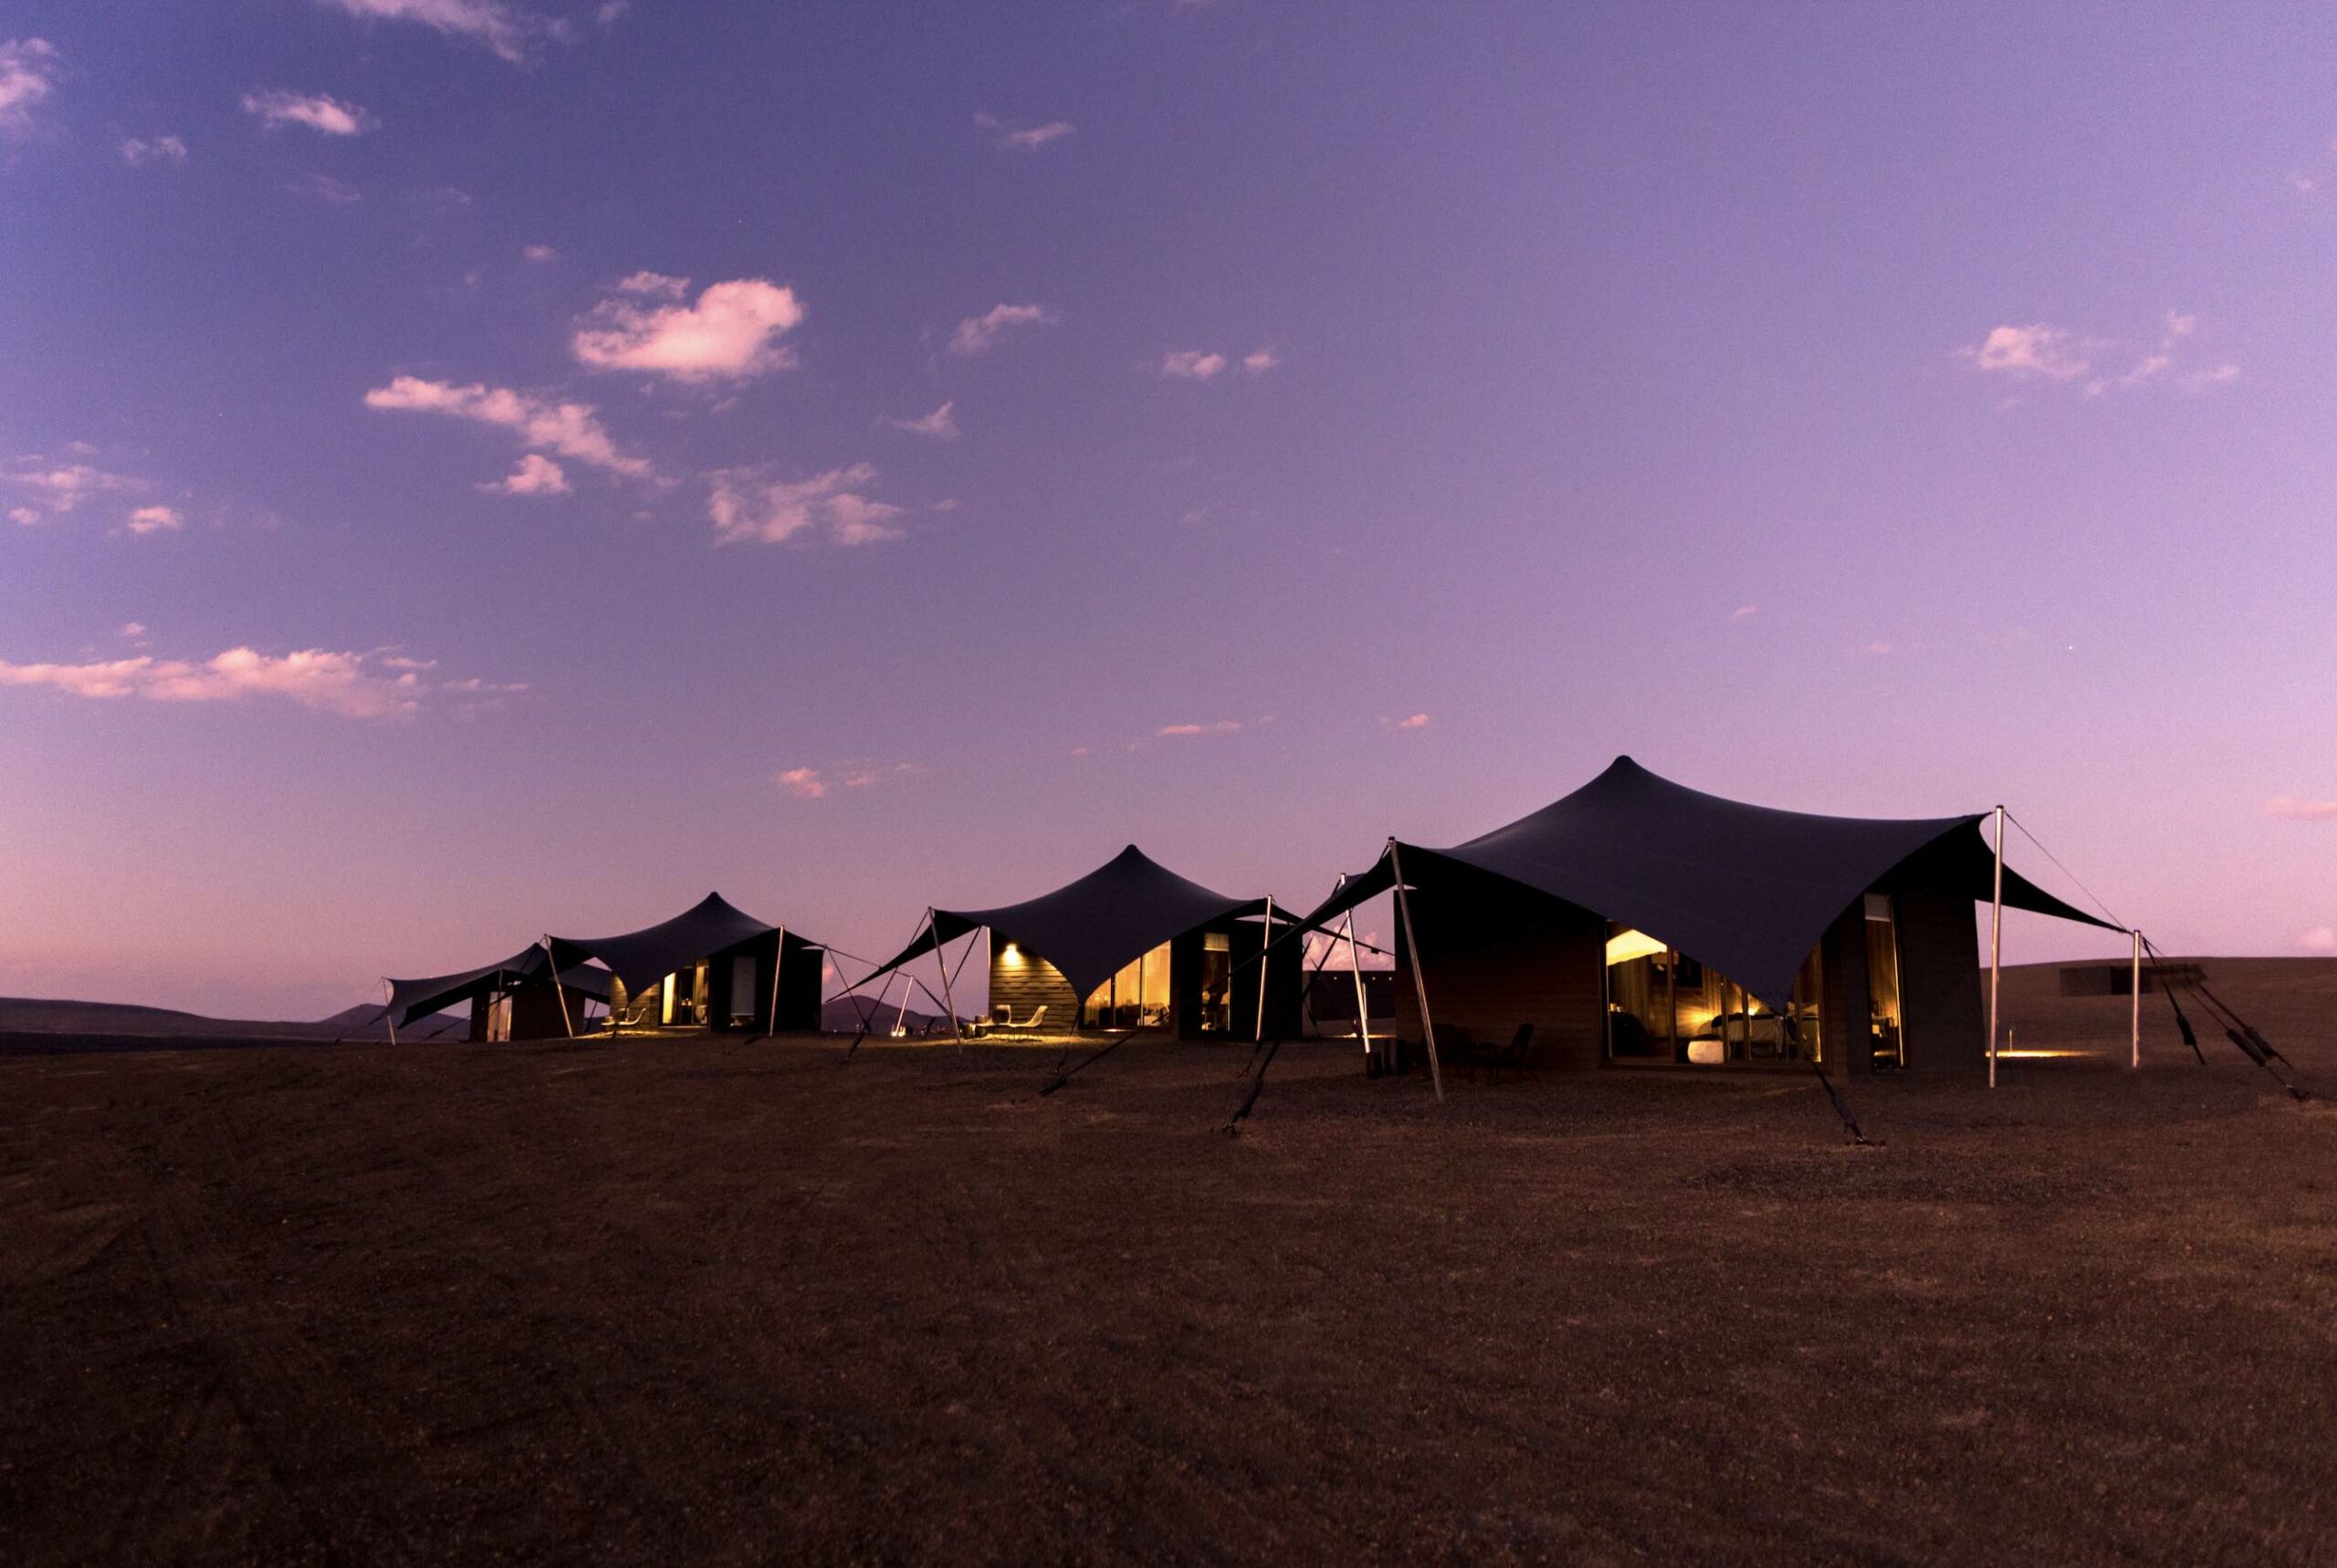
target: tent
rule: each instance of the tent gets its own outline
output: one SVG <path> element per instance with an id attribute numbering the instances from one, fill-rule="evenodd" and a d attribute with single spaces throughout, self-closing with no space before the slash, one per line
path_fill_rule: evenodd
<path id="1" fill-rule="evenodd" d="M 661 1023 L 692 1015 L 717 1031 L 742 1026 L 758 1032 L 818 1030 L 824 948 L 795 934 L 754 918 L 711 892 L 703 901 L 674 917 L 636 930 L 605 937 L 548 937 L 552 956 L 564 966 L 597 959 L 615 977 L 619 1008 L 673 979 L 660 1011 Z"/>
<path id="2" fill-rule="evenodd" d="M 1366 899 L 1394 889 L 1399 896 L 1399 948 L 1412 949 L 1409 893 L 1442 883 L 1462 896 L 1536 894 L 1651 938 L 1648 951 L 1670 951 L 1725 976 L 1747 996 L 1777 1010 L 1788 1008 L 1805 962 L 1866 894 L 1893 889 L 1913 899 L 1962 903 L 1968 952 L 1971 901 L 1989 902 L 1997 871 L 1996 852 L 1979 829 L 1990 812 L 1927 819 L 1867 819 L 1816 815 L 1749 804 L 1685 788 L 1619 756 L 1598 778 L 1539 810 L 1458 845 L 1432 848 L 1392 839 L 1374 866 L 1345 880 L 1336 893 L 1298 924 L 1297 932 L 1323 929 Z M 2081 912 L 2005 867 L 2001 904 L 2108 929 L 2122 929 Z"/>
<path id="3" fill-rule="evenodd" d="M 580 1012 L 582 1000 L 608 1000 L 610 976 L 607 971 L 579 961 L 562 970 L 561 981 L 566 998 L 557 998 L 542 982 L 550 964 L 543 946 L 537 943 L 498 963 L 453 974 L 408 979 L 390 979 L 389 1012 L 398 1026 L 411 1026 L 415 1020 L 466 1000 L 474 1004 L 475 1015 L 491 998 L 510 993 L 517 998 L 537 992 Z M 558 1006 L 529 1009 L 533 1016 L 523 1023 L 515 1019 L 514 1038 L 540 1038 L 567 1030 Z M 487 1039 L 483 1017 L 475 1017 L 472 1039 Z"/>
<path id="4" fill-rule="evenodd" d="M 1225 951 L 1228 976 L 1263 948 L 1263 924 L 1247 953 L 1234 953 L 1230 938 L 1250 919 L 1280 922 L 1271 897 L 1234 898 L 1170 872 L 1130 844 L 1106 863 L 1052 892 L 1015 904 L 982 909 L 928 909 L 924 925 L 904 949 L 857 983 L 862 986 L 980 930 L 990 933 L 992 999 L 1015 1008 L 1017 992 L 1050 1008 L 1049 1027 L 1075 1027 L 1079 1007 L 1116 977 L 1163 946 L 1170 946 L 1173 980 L 1173 1005 L 1181 1020 L 1189 1020 L 1200 1002 L 1199 965 L 1176 963 L 1180 945 L 1199 952 Z M 1246 1040 L 1257 1029 L 1258 988 L 1252 983 L 1248 995 L 1238 1031 Z M 1294 967 L 1288 975 L 1288 1007 L 1294 1015 L 1297 993 Z M 1266 1005 L 1273 1009 L 1284 998 L 1269 987 Z M 1208 939 L 1218 935 L 1230 939 L 1222 949 L 1211 949 Z M 945 992 L 954 972 L 945 967 Z"/>

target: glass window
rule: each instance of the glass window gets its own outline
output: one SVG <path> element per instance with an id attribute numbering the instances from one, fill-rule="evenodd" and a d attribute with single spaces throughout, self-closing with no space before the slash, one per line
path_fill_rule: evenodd
<path id="1" fill-rule="evenodd" d="M 1148 1019 L 1166 1018 L 1169 1006 L 1170 946 L 1164 943 L 1128 964 L 1085 998 L 1081 1009 L 1081 1025 L 1091 1028 L 1136 1028 Z"/>
<path id="2" fill-rule="evenodd" d="M 1900 1067 L 1905 1065 L 1902 998 L 1893 903 L 1888 894 L 1870 894 L 1865 896 L 1865 926 L 1871 1047 L 1876 1063 Z"/>
<path id="3" fill-rule="evenodd" d="M 1617 1061 L 1706 1066 L 1818 1059 L 1818 954 L 1813 950 L 1797 974 L 1787 1012 L 1781 1014 L 1726 977 L 1640 931 L 1610 925 L 1606 958 L 1609 1056 Z"/>

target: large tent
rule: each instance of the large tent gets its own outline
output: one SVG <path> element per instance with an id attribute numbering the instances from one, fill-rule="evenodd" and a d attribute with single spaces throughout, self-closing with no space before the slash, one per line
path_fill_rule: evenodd
<path id="1" fill-rule="evenodd" d="M 549 937 L 551 954 L 563 967 L 594 959 L 606 967 L 627 993 L 638 994 L 660 984 L 666 977 L 688 974 L 706 965 L 713 993 L 707 1019 L 718 1029 L 733 1017 L 751 1018 L 758 1027 L 813 1030 L 818 1027 L 819 972 L 825 950 L 799 935 L 758 920 L 711 892 L 703 901 L 672 918 L 636 930 L 604 937 Z M 750 996 L 735 995 L 749 975 L 752 975 Z M 767 961 L 771 954 L 784 955 L 775 971 Z M 725 957 L 735 961 L 729 967 L 716 962 Z M 770 1009 L 775 998 L 778 1019 L 773 1022 Z"/>
<path id="2" fill-rule="evenodd" d="M 1202 928 L 1267 915 L 1274 908 L 1271 897 L 1234 898 L 1168 871 L 1131 844 L 1104 865 L 1051 892 L 1016 904 L 980 909 L 929 909 L 925 925 L 905 948 L 856 984 L 863 986 L 963 936 L 988 929 L 994 942 L 1023 948 L 1052 964 L 1076 997 L 1086 997 L 1146 953 Z"/>
<path id="3" fill-rule="evenodd" d="M 498 963 L 452 974 L 388 981 L 391 990 L 388 1010 L 401 1028 L 463 1001 L 476 1001 L 540 985 L 548 973 L 550 961 L 542 945 L 537 943 Z M 607 971 L 579 960 L 562 970 L 561 986 L 577 1004 L 587 998 L 607 1001 L 611 977 Z"/>
<path id="4" fill-rule="evenodd" d="M 1995 854 L 1979 827 L 1989 812 L 1931 819 L 1847 818 L 1783 810 L 1704 793 L 1664 779 L 1623 755 L 1590 782 L 1537 811 L 1458 845 L 1436 849 L 1391 839 L 1383 855 L 1300 922 L 1299 930 L 1319 930 L 1358 904 L 1396 886 L 1399 873 L 1414 884 L 1455 863 L 1494 875 L 1645 932 L 1724 974 L 1772 1006 L 1785 1005 L 1803 960 L 1839 915 L 1868 889 L 1895 872 L 1984 903 L 1991 898 Z M 2003 904 L 2113 930 L 2122 929 L 2079 910 L 2005 868 Z"/>

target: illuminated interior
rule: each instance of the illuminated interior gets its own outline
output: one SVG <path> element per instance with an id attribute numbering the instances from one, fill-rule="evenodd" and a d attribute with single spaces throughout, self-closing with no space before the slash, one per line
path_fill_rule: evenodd
<path id="1" fill-rule="evenodd" d="M 1874 1061 L 1879 1065 L 1904 1066 L 1906 1061 L 1902 1023 L 1902 1003 L 1893 904 L 1889 894 L 1867 894 L 1864 902 L 1867 967 L 1869 981 L 1870 1021 Z"/>
<path id="2" fill-rule="evenodd" d="M 1198 1027 L 1203 1034 L 1232 1031 L 1231 933 L 1216 931 L 1203 933 Z"/>
<path id="3" fill-rule="evenodd" d="M 1782 1015 L 1723 976 L 1645 933 L 1610 924 L 1606 954 L 1608 1040 L 1609 1059 L 1637 1063 L 1705 1066 L 1823 1060 L 1818 1011 L 1819 958 L 1814 949 L 1797 972 L 1787 1012 Z"/>
<path id="4" fill-rule="evenodd" d="M 1170 946 L 1165 942 L 1127 965 L 1086 998 L 1082 1009 L 1082 1026 L 1089 1028 L 1135 1028 L 1166 1019 L 1170 1004 Z"/>

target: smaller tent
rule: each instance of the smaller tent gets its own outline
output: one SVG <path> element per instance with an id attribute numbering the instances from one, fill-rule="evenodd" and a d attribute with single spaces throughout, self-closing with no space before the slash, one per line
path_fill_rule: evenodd
<path id="1" fill-rule="evenodd" d="M 529 946 L 498 963 L 448 975 L 390 980 L 389 1013 L 400 1028 L 467 1000 L 473 1007 L 472 1040 L 488 1039 L 487 1013 L 496 999 L 508 995 L 513 1003 L 509 1039 L 539 1039 L 567 1033 L 588 998 L 607 1001 L 611 977 L 607 971 L 581 962 L 565 968 L 561 975 L 561 995 L 544 984 L 550 962 L 542 945 Z"/>
<path id="2" fill-rule="evenodd" d="M 712 892 L 696 905 L 661 923 L 606 937 L 549 937 L 552 956 L 563 967 L 595 959 L 614 976 L 613 1009 L 634 1009 L 654 989 L 662 993 L 655 1023 L 699 1023 L 717 1031 L 743 1029 L 760 1033 L 818 1030 L 825 949 L 820 945 L 750 916 Z"/>
<path id="3" fill-rule="evenodd" d="M 1263 940 L 1263 924 L 1253 934 L 1243 923 L 1262 919 L 1274 907 L 1271 897 L 1234 898 L 1163 868 L 1131 843 L 1106 864 L 1053 891 L 1016 904 L 979 909 L 930 909 L 924 927 L 902 951 L 857 983 L 863 986 L 961 937 L 987 929 L 990 934 L 992 1000 L 1015 1009 L 1019 994 L 1049 1007 L 1048 1028 L 1078 1027 L 1080 1009 L 1108 983 L 1165 946 L 1171 949 L 1170 972 L 1161 989 L 1162 1011 L 1176 1013 L 1181 1032 L 1195 1032 L 1205 1011 L 1221 1011 L 1237 1021 L 1240 1038 L 1251 1038 L 1258 1005 L 1254 957 Z M 1282 1010 L 1295 1018 L 1299 986 L 1294 967 L 1288 965 L 1287 989 L 1269 988 L 1269 1028 L 1283 1028 Z M 1154 1014 L 1142 998 L 1113 1021 L 1137 1021 Z M 1246 998 L 1229 999 L 1236 974 L 1249 976 Z M 1209 977 L 1221 967 L 1226 973 L 1211 990 Z M 1189 949 L 1189 960 L 1178 962 L 1179 947 Z M 1213 952 L 1225 955 L 1222 966 L 1211 963 Z"/>

